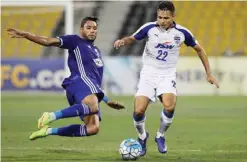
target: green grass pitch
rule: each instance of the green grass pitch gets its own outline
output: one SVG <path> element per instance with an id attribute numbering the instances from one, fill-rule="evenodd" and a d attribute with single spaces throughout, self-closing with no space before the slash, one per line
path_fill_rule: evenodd
<path id="1" fill-rule="evenodd" d="M 124 139 L 129 137 L 136 138 L 137 134 L 133 125 L 132 113 L 133 111 L 133 96 L 119 97 L 115 96 L 111 96 L 111 100 L 117 100 L 126 105 L 127 109 L 120 111 L 113 110 L 109 108 L 103 103 L 101 103 L 101 108 L 103 119 L 101 123 L 100 133 L 98 135 L 84 138 L 70 138 L 66 137 L 52 136 L 34 141 L 29 141 L 28 138 L 31 132 L 36 130 L 37 124 L 37 120 L 44 111 L 52 111 L 69 106 L 64 96 L 60 95 L 44 95 L 32 94 L 10 95 L 2 94 L 1 107 L 2 130 L 1 139 L 2 162 L 82 162 L 115 162 L 122 161 L 118 152 L 119 145 Z M 154 141 L 154 137 L 159 126 L 159 116 L 162 108 L 161 104 L 151 104 L 146 114 L 147 118 L 146 125 L 147 131 L 151 134 L 148 143 L 148 150 L 147 155 L 137 160 L 141 162 L 226 162 L 247 162 L 247 97 L 202 97 L 187 97 L 178 97 L 176 112 L 173 124 L 166 134 L 168 149 L 168 154 L 163 155 L 158 152 Z M 54 127 L 63 126 L 75 123 L 80 123 L 79 117 L 71 119 L 64 119 L 51 124 Z"/>

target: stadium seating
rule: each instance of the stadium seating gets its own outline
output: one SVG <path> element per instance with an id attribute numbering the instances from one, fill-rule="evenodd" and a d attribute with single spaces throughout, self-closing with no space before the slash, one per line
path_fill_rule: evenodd
<path id="1" fill-rule="evenodd" d="M 151 21 L 153 20 L 151 20 L 153 17 L 153 8 L 155 8 L 154 3 L 149 1 L 145 2 L 144 2 L 136 1 L 138 2 L 133 2 L 130 8 L 129 7 L 129 12 L 125 18 L 125 19 L 123 23 L 122 28 L 119 33 L 117 38 L 115 39 L 119 38 L 132 34 L 141 26 L 146 22 Z M 111 55 L 141 55 L 142 53 L 143 48 L 145 44 L 145 41 L 142 41 L 128 47 L 124 47 L 118 50 L 116 50 L 113 48 L 111 52 Z"/>
<path id="2" fill-rule="evenodd" d="M 199 42 L 205 49 L 208 55 L 222 55 L 227 49 L 235 53 L 243 53 L 247 56 L 247 35 L 246 31 L 247 21 L 247 10 L 243 10 L 247 7 L 247 1 L 199 1 L 195 2 L 191 1 L 174 1 L 176 9 L 176 22 L 181 25 L 187 27 L 194 35 Z M 2 20 L 1 30 L 2 34 L 1 38 L 2 52 L 2 58 L 21 57 L 37 57 L 50 55 L 51 51 L 46 49 L 46 51 L 40 46 L 34 45 L 32 42 L 15 40 L 11 40 L 5 31 L 6 27 L 13 27 L 29 31 L 40 35 L 49 36 L 53 36 L 60 32 L 57 29 L 64 30 L 64 23 L 60 23 L 63 14 L 63 8 L 59 7 L 2 7 L 2 12 L 1 16 Z M 153 1 L 133 1 L 126 10 L 127 14 L 121 12 L 123 16 L 123 20 L 112 28 L 115 30 L 119 30 L 111 39 L 115 40 L 121 37 L 133 34 L 139 27 L 147 22 L 154 21 L 156 20 L 156 10 L 157 2 Z M 92 14 L 101 18 L 100 24 L 100 33 L 97 39 L 98 46 L 102 48 L 102 50 L 107 47 L 111 48 L 113 42 L 103 41 L 108 34 L 103 30 L 101 28 L 105 26 L 104 23 L 110 24 L 101 17 L 104 16 L 107 3 L 96 3 L 96 5 L 90 5 L 86 11 L 84 4 L 76 4 L 77 9 L 74 15 L 76 20 L 83 15 L 90 15 Z M 128 55 L 142 55 L 142 51 L 145 45 L 145 41 L 141 41 L 129 47 L 124 47 L 119 50 L 111 49 L 105 55 Z M 181 47 L 181 55 L 191 56 L 196 54 L 195 53 L 192 48 Z M 75 31 L 78 32 L 78 25 L 79 21 L 75 21 Z"/>
<path id="3" fill-rule="evenodd" d="M 184 26 L 190 30 L 198 41 L 205 49 L 208 55 L 222 55 L 228 48 L 234 53 L 242 50 L 247 56 L 247 37 L 246 29 L 247 23 L 247 10 L 243 10 L 247 7 L 247 2 L 241 1 L 207 1 L 209 2 L 201 1 L 194 2 L 192 1 L 174 1 L 176 9 L 176 22 L 181 25 Z M 129 11 L 128 17 L 126 17 L 126 21 L 132 21 L 131 19 L 135 20 L 135 23 L 140 22 L 137 24 L 143 24 L 148 21 L 141 18 L 145 16 L 144 10 L 141 15 L 142 16 L 136 14 L 135 9 L 139 7 L 137 5 L 138 1 L 132 5 L 136 7 L 132 7 L 134 8 Z M 142 52 L 134 50 L 137 46 L 138 49 L 143 49 L 146 43 L 138 43 L 134 45 L 135 47 L 131 47 L 132 50 L 121 50 L 120 53 L 116 53 L 119 52 L 113 49 L 111 55 L 128 55 L 130 52 L 134 55 L 141 55 Z M 136 30 L 137 30 L 139 26 L 133 26 L 133 23 L 127 22 L 123 22 L 125 24 L 119 34 L 121 36 L 131 34 Z M 147 13 L 152 14 L 152 18 L 149 19 L 149 21 L 156 21 L 156 8 L 157 2 L 140 2 L 139 6 L 143 6 L 147 5 L 149 6 L 143 7 L 147 10 L 152 7 L 153 12 L 149 12 Z M 193 50 L 194 49 L 182 47 L 181 50 L 181 55 L 191 56 L 196 54 Z M 136 28 L 133 30 L 131 29 Z"/>
<path id="4" fill-rule="evenodd" d="M 54 27 L 55 27 L 58 19 L 59 19 L 63 9 L 62 7 L 2 7 L 2 23 L 1 30 L 2 34 L 1 38 L 2 52 L 2 58 L 10 58 L 17 57 L 21 58 L 25 57 L 32 58 L 40 57 L 42 53 L 42 46 L 36 45 L 31 42 L 24 40 L 22 41 L 14 39 L 11 40 L 5 30 L 9 27 L 20 29 L 34 33 L 44 36 L 50 36 Z"/>
<path id="5" fill-rule="evenodd" d="M 240 8 L 247 8 L 247 2 L 243 2 L 237 1 L 233 2 L 229 1 L 221 2 L 204 2 L 200 1 L 196 2 L 188 1 L 183 2 L 181 1 L 175 1 L 174 4 L 176 5 L 177 13 L 176 21 L 180 24 L 186 27 L 192 32 L 201 45 L 202 44 L 209 55 L 221 55 L 227 49 L 231 49 L 234 53 L 240 50 L 244 50 L 245 54 L 247 54 L 246 44 L 247 42 L 246 36 L 247 16 L 247 11 Z M 193 55 L 193 51 L 188 48 L 181 48 L 181 55 Z"/>

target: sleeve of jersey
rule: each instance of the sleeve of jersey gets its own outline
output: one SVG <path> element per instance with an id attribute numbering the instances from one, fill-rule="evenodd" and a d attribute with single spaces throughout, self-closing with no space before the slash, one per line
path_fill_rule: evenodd
<path id="1" fill-rule="evenodd" d="M 188 30 L 184 30 L 184 32 L 183 32 L 185 36 L 185 40 L 184 43 L 188 46 L 195 47 L 193 46 L 197 45 L 198 41 L 197 43 L 197 39 L 196 41 L 194 37 L 192 34 L 192 32 L 191 34 Z"/>
<path id="2" fill-rule="evenodd" d="M 60 46 L 58 47 L 65 49 L 74 49 L 76 45 L 76 35 L 63 35 L 65 36 L 60 36 L 56 37 L 60 40 Z"/>
<path id="3" fill-rule="evenodd" d="M 150 27 L 145 25 L 144 25 L 138 29 L 132 36 L 135 36 L 133 37 L 137 40 L 141 40 L 144 39 L 147 35 L 148 31 Z"/>

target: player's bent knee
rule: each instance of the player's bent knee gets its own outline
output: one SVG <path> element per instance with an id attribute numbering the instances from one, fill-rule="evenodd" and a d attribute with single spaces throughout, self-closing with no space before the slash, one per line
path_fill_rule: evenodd
<path id="1" fill-rule="evenodd" d="M 98 134 L 100 129 L 98 125 L 97 127 L 96 124 L 93 129 L 95 134 Z"/>
<path id="2" fill-rule="evenodd" d="M 98 103 L 92 102 L 90 102 L 90 101 L 85 103 L 89 106 L 92 113 L 97 113 L 99 109 L 98 106 L 99 108 Z"/>
<path id="3" fill-rule="evenodd" d="M 92 95 L 94 94 L 90 95 L 85 98 L 84 99 L 82 102 L 83 104 L 87 104 L 89 106 L 92 113 L 97 113 L 99 108 L 98 107 L 98 98 L 94 95 Z"/>
<path id="4" fill-rule="evenodd" d="M 145 114 L 145 109 L 140 107 L 141 108 L 135 108 L 135 111 L 134 112 L 136 116 L 141 116 Z"/>
<path id="5" fill-rule="evenodd" d="M 89 106 L 91 110 L 92 113 L 97 113 L 99 111 L 98 104 L 99 103 L 93 103 L 95 104 L 90 104 Z"/>
<path id="6" fill-rule="evenodd" d="M 87 129 L 89 130 L 87 130 L 89 135 L 94 135 L 98 134 L 99 130 L 100 129 L 98 125 L 94 124 L 96 125 L 90 125 L 92 124 L 88 125 L 87 124 Z"/>
<path id="7" fill-rule="evenodd" d="M 135 101 L 134 106 L 135 104 L 134 112 L 136 116 L 142 116 L 144 115 L 146 110 L 149 103 L 149 98 L 148 98 L 144 96 L 137 96 L 135 99 Z"/>
<path id="8" fill-rule="evenodd" d="M 175 102 L 166 102 L 168 103 L 163 103 L 164 109 L 168 112 L 173 112 L 175 109 Z"/>

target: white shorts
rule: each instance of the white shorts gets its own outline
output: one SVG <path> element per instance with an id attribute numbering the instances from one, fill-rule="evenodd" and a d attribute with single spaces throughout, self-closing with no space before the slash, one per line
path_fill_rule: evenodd
<path id="1" fill-rule="evenodd" d="M 144 96 L 148 97 L 151 101 L 155 102 L 157 97 L 165 93 L 172 93 L 176 95 L 177 95 L 176 84 L 176 75 L 169 75 L 165 76 L 155 75 L 151 75 L 147 73 L 141 73 L 139 81 L 138 86 L 137 92 L 135 96 Z"/>

